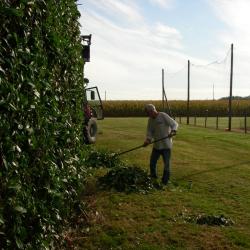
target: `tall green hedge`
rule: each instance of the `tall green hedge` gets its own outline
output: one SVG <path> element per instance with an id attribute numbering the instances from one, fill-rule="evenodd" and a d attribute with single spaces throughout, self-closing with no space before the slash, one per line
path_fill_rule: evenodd
<path id="1" fill-rule="evenodd" d="M 60 230 L 60 226 L 78 204 L 78 194 L 81 189 L 85 170 L 81 163 L 82 106 L 84 95 L 83 70 L 83 62 L 81 56 L 80 34 L 78 21 L 79 15 L 75 0 L 0 0 L 0 7 L 0 152 L 0 249 L 53 249 Z"/>

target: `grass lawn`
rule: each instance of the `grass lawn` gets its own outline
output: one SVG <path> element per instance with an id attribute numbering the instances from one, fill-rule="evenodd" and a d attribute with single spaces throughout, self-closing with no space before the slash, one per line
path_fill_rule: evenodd
<path id="1" fill-rule="evenodd" d="M 127 194 L 110 191 L 99 191 L 95 185 L 95 175 L 101 175 L 106 170 L 98 170 L 90 180 L 88 186 L 89 192 L 84 198 L 89 207 L 86 215 L 88 223 L 86 227 L 79 227 L 71 232 L 72 243 L 76 249 L 139 249 L 143 250 L 178 249 L 250 249 L 250 134 L 227 132 L 184 125 L 181 124 L 177 135 L 174 140 L 174 145 L 172 157 L 172 168 L 171 182 L 164 190 L 152 192 L 148 194 Z M 97 143 L 94 147 L 108 149 L 115 152 L 127 150 L 143 143 L 147 122 L 146 118 L 107 118 L 99 123 L 99 131 Z M 121 158 L 131 164 L 135 164 L 148 171 L 148 163 L 152 147 L 148 146 L 123 155 Z M 187 219 L 199 215 L 223 215 L 233 220 L 234 224 L 230 226 L 217 226 L 199 225 Z M 162 176 L 162 159 L 158 165 L 159 176 Z"/>
<path id="2" fill-rule="evenodd" d="M 228 128 L 228 117 L 218 117 L 218 121 L 216 117 L 206 117 L 208 118 L 202 117 L 190 117 L 189 122 L 190 125 L 195 125 L 197 126 L 218 129 L 224 130 Z M 245 117 L 232 117 L 231 123 L 231 127 L 232 131 L 243 132 L 244 134 L 245 130 L 246 125 L 246 129 L 249 133 L 250 129 L 250 117 L 247 117 L 245 122 Z M 185 117 L 177 117 L 176 119 L 179 123 L 186 124 L 187 118 Z"/>

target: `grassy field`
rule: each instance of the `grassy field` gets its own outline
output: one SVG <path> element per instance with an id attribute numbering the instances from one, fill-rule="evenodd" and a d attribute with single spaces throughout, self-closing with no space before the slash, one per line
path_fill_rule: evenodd
<path id="1" fill-rule="evenodd" d="M 224 130 L 228 128 L 228 117 L 218 117 L 218 121 L 216 117 L 190 117 L 189 122 L 190 125 L 193 125 L 203 127 L 218 129 Z M 245 122 L 245 117 L 232 117 L 231 123 L 231 127 L 232 131 L 241 132 L 245 133 L 245 126 L 248 133 L 249 131 L 250 133 L 250 117 L 247 117 Z M 180 123 L 186 124 L 188 118 L 184 117 L 176 117 L 176 120 Z"/>
<path id="2" fill-rule="evenodd" d="M 250 249 L 250 215 L 249 211 L 250 203 L 250 134 L 234 133 L 181 125 L 175 138 L 172 159 L 172 171 L 171 182 L 164 190 L 152 192 L 146 195 L 138 194 L 126 194 L 109 191 L 100 191 L 95 185 L 95 179 L 97 175 L 102 175 L 106 170 L 98 170 L 89 180 L 87 188 L 88 192 L 84 199 L 88 205 L 87 214 L 83 216 L 88 221 L 88 225 L 84 227 L 78 227 L 70 232 L 72 244 L 76 249 L 133 249 L 150 250 L 173 249 Z M 117 152 L 129 149 L 143 143 L 147 118 L 107 118 L 99 123 L 98 143 L 93 147 L 108 149 Z M 187 219 L 199 215 L 222 215 L 233 220 L 234 224 L 230 226 L 217 226 L 199 225 Z M 123 155 L 122 159 L 131 164 L 135 164 L 148 171 L 148 163 L 151 150 L 151 146 Z M 160 177 L 162 173 L 162 161 L 160 161 L 158 170 Z"/>

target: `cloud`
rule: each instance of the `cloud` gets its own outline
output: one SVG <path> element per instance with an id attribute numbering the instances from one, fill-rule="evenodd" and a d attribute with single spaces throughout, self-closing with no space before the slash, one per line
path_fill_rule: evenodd
<path id="1" fill-rule="evenodd" d="M 163 46 L 167 44 L 168 47 L 171 47 L 177 49 L 181 49 L 182 47 L 181 40 L 182 42 L 182 36 L 178 30 L 172 27 L 170 27 L 158 22 L 158 23 L 155 24 L 154 27 L 151 32 L 155 35 L 155 40 L 157 40 L 160 45 Z"/>
<path id="2" fill-rule="evenodd" d="M 91 62 L 85 65 L 85 74 L 90 80 L 90 85 L 98 85 L 103 98 L 106 90 L 108 99 L 161 99 L 161 69 L 165 68 L 166 75 L 165 80 L 168 99 L 186 99 L 187 77 L 187 60 L 189 59 L 192 63 L 204 65 L 209 63 L 207 60 L 194 57 L 186 53 L 183 35 L 178 29 L 158 20 L 149 22 L 142 14 L 143 12 L 137 1 L 127 0 L 89 0 L 87 7 L 84 11 L 80 8 L 82 16 L 80 22 L 82 25 L 82 34 L 92 33 L 91 58 Z M 235 85 L 235 95 L 246 95 L 247 89 L 246 85 L 250 59 L 249 53 L 244 51 L 248 47 L 247 38 L 244 40 L 243 32 L 240 32 L 238 27 L 244 21 L 238 21 L 232 10 L 231 1 L 215 0 L 211 5 L 217 15 L 225 15 L 220 18 L 228 22 L 228 28 L 217 34 L 221 39 L 221 44 L 207 52 L 213 54 L 214 49 L 217 53 L 219 59 L 224 58 L 228 50 L 233 39 L 240 38 L 240 43 L 237 42 L 236 50 L 234 75 Z M 192 65 L 191 70 L 191 96 L 193 99 L 208 98 L 212 99 L 212 86 L 215 85 L 216 97 L 228 95 L 230 56 L 228 52 L 225 62 L 207 67 L 199 68 Z M 235 20 L 234 24 L 230 24 L 229 19 Z M 239 58 L 244 58 L 244 63 L 239 60 Z M 249 33 L 247 29 L 245 34 Z"/>
<path id="3" fill-rule="evenodd" d="M 250 3 L 249 0 L 239 0 L 235 1 L 229 0 L 217 0 L 213 1 L 210 1 L 210 3 L 214 8 L 219 18 L 223 21 L 230 27 L 239 32 L 246 31 L 249 33 L 249 28 L 248 30 L 247 24 L 249 24 L 250 18 L 249 11 L 250 7 Z"/>
<path id="4" fill-rule="evenodd" d="M 125 27 L 118 24 L 113 20 L 99 12 L 87 10 L 81 13 L 82 33 L 92 33 L 91 58 L 91 62 L 86 65 L 85 70 L 86 76 L 94 83 L 98 83 L 102 93 L 107 92 L 107 97 L 113 99 L 159 99 L 161 96 L 161 68 L 169 64 L 168 70 L 173 71 L 182 67 L 186 57 L 180 51 L 182 48 L 182 37 L 179 31 L 173 28 L 159 22 L 148 26 L 140 17 L 140 26 L 129 26 Z M 106 0 L 103 7 L 106 8 Z"/>
<path id="5" fill-rule="evenodd" d="M 250 6 L 250 0 L 239 0 L 235 1 L 231 0 L 216 0 L 214 1 L 209 1 L 215 12 L 220 19 L 227 25 L 227 29 L 218 34 L 220 38 L 222 45 L 233 43 L 234 45 L 234 95 L 250 95 L 249 85 L 250 77 L 249 73 L 250 63 L 250 54 L 249 50 L 250 38 L 250 32 L 249 28 L 250 18 L 249 12 Z"/>
<path id="6" fill-rule="evenodd" d="M 159 7 L 166 8 L 172 8 L 174 4 L 174 0 L 150 0 L 150 2 L 154 5 L 158 5 Z"/>
<path id="7" fill-rule="evenodd" d="M 127 0 L 119 0 L 121 1 L 113 0 L 92 0 L 91 3 L 96 6 L 95 7 L 100 9 L 103 12 L 107 14 L 112 18 L 115 18 L 120 21 L 123 19 L 124 20 L 128 23 L 135 22 L 140 22 L 143 20 L 143 16 L 140 13 L 140 9 L 138 5 L 133 1 Z"/>

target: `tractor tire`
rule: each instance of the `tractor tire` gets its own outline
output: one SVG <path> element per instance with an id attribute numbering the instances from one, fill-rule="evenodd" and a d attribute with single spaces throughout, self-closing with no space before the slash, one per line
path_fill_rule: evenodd
<path id="1" fill-rule="evenodd" d="M 91 118 L 88 122 L 86 126 L 85 127 L 84 138 L 84 142 L 87 144 L 94 144 L 96 142 L 96 138 L 97 132 L 98 131 L 96 119 Z"/>

